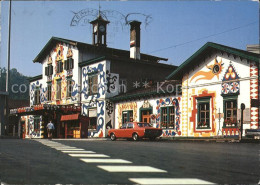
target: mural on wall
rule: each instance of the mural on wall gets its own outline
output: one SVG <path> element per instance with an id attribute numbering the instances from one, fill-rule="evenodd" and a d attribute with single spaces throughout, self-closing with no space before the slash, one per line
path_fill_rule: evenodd
<path id="1" fill-rule="evenodd" d="M 83 115 L 87 115 L 87 109 L 90 107 L 95 107 L 97 102 L 100 97 L 105 95 L 105 88 L 106 90 L 105 83 L 105 77 L 104 64 L 98 64 L 98 65 L 93 67 L 89 66 L 84 67 L 82 70 L 82 84 L 83 82 L 82 92 L 83 98 L 87 101 L 82 107 L 82 111 Z M 98 76 L 98 91 L 96 94 L 90 95 L 88 92 L 88 76 L 93 74 L 97 74 Z"/>
<path id="2" fill-rule="evenodd" d="M 105 118 L 106 122 L 106 129 L 110 129 L 112 128 L 112 124 L 111 121 L 114 109 L 113 103 L 109 101 L 106 101 L 106 118 L 105 116 L 106 120 Z"/>
<path id="3" fill-rule="evenodd" d="M 106 80 L 107 86 L 107 91 L 108 93 L 115 92 L 116 88 L 116 82 L 118 78 L 118 77 L 109 72 L 109 70 L 107 70 L 106 73 L 106 78 L 107 82 Z"/>
<path id="4" fill-rule="evenodd" d="M 250 62 L 250 77 L 255 79 L 250 79 L 250 99 L 259 99 L 258 82 L 257 76 L 259 79 L 259 71 L 257 66 L 255 62 Z M 251 107 L 251 115 L 250 113 L 251 119 L 251 123 L 250 125 L 251 129 L 257 129 L 259 126 L 260 117 L 259 112 L 259 108 L 257 107 Z"/>
<path id="5" fill-rule="evenodd" d="M 160 128 L 161 124 L 160 122 L 161 118 L 161 107 L 170 106 L 174 106 L 175 110 L 175 128 L 173 129 L 163 129 L 162 137 L 163 136 L 175 136 L 176 134 L 181 135 L 180 126 L 180 122 L 181 118 L 180 113 L 180 107 L 179 103 L 181 99 L 180 97 L 176 98 L 170 98 L 160 99 L 156 101 L 157 105 L 156 108 L 157 112 L 156 117 L 156 128 Z"/>
<path id="6" fill-rule="evenodd" d="M 91 66 L 87 66 L 82 68 L 82 94 L 84 103 L 82 105 L 82 114 L 84 115 L 88 115 L 88 108 L 95 107 L 97 107 L 97 130 L 88 133 L 90 137 L 103 137 L 104 135 L 104 130 L 103 130 L 105 122 L 105 102 L 99 100 L 101 97 L 105 95 L 106 86 L 105 85 L 106 77 L 104 68 L 104 64 L 99 63 L 99 64 Z M 98 76 L 98 92 L 95 94 L 90 95 L 88 92 L 89 85 L 88 82 L 89 75 L 97 74 Z"/>
<path id="7" fill-rule="evenodd" d="M 73 76 L 73 70 L 65 70 L 65 65 L 64 67 L 65 62 L 64 57 L 65 57 L 63 53 L 64 53 L 64 46 L 60 43 L 58 44 L 57 44 L 53 51 L 56 54 L 55 59 L 54 78 L 52 81 L 52 91 L 51 98 L 54 102 L 55 100 L 57 104 L 65 104 L 72 103 L 72 101 L 77 101 L 78 91 L 78 84 L 74 81 L 76 80 L 72 80 L 72 86 L 73 84 L 72 90 L 73 88 L 72 92 L 71 99 L 67 99 L 67 76 Z M 56 101 L 57 85 L 57 80 L 61 80 L 61 100 Z M 73 52 L 70 46 L 69 47 L 66 55 L 68 59 L 68 57 L 72 57 L 73 56 Z M 62 68 L 63 68 L 62 72 L 58 72 L 58 68 L 59 62 L 62 62 Z M 50 57 L 48 58 L 48 62 L 52 63 L 52 58 Z"/>
<path id="8" fill-rule="evenodd" d="M 32 115 L 29 115 L 28 118 L 27 129 L 28 127 L 27 137 L 38 138 L 42 137 L 41 136 L 41 128 L 40 130 L 42 123 L 42 116 L 40 116 L 40 121 L 39 125 L 40 123 L 38 130 L 35 128 L 34 127 L 35 123 L 34 125 L 34 118 L 36 118 Z"/>
<path id="9" fill-rule="evenodd" d="M 240 85 L 239 80 L 238 82 L 239 77 L 234 67 L 231 63 L 230 61 L 230 64 L 223 78 L 222 83 L 222 87 L 221 94 L 239 94 Z M 229 81 L 233 80 L 232 81 L 232 82 Z M 236 80 L 238 81 L 233 81 Z"/>
<path id="10" fill-rule="evenodd" d="M 42 92 L 42 85 L 38 79 L 36 82 L 34 82 L 30 83 L 30 105 L 32 106 L 34 104 L 35 98 L 35 94 L 34 94 L 36 89 L 37 89 L 41 90 L 39 91 Z M 40 95 L 41 97 L 41 92 Z M 42 102 L 42 97 L 41 100 Z M 44 100 L 44 97 L 43 98 Z"/>
<path id="11" fill-rule="evenodd" d="M 118 107 L 118 118 L 117 118 L 119 121 L 119 129 L 120 127 L 121 125 L 122 127 L 122 112 L 125 111 L 132 110 L 133 112 L 133 120 L 134 122 L 137 121 L 137 103 L 135 102 L 130 102 L 132 103 L 127 103 L 119 104 Z"/>
<path id="12" fill-rule="evenodd" d="M 206 65 L 207 69 L 209 69 L 209 71 L 199 71 L 194 74 L 191 79 L 190 82 L 194 80 L 196 77 L 195 84 L 197 81 L 204 80 L 211 80 L 216 76 L 219 80 L 219 75 L 222 71 L 222 67 L 224 64 L 223 62 L 222 64 L 222 59 L 219 63 L 216 57 L 215 59 L 214 62 L 214 64 L 210 65 Z"/>

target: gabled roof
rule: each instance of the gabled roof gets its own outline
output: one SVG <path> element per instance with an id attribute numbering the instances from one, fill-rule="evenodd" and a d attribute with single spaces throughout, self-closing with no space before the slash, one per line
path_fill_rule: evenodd
<path id="1" fill-rule="evenodd" d="M 203 57 L 204 59 L 206 55 L 215 51 L 225 52 L 232 55 L 239 57 L 242 59 L 246 59 L 250 61 L 254 61 L 258 63 L 260 63 L 260 54 L 253 53 L 243 50 L 238 49 L 216 43 L 208 42 L 203 46 L 196 52 L 184 62 L 165 79 L 181 79 L 185 72 L 189 71 L 190 69 L 194 68 L 195 65 L 202 61 Z"/>
<path id="2" fill-rule="evenodd" d="M 35 81 L 40 80 L 42 79 L 42 75 L 36 75 L 38 76 L 30 77 L 29 76 L 28 81 L 31 82 Z"/>
<path id="3" fill-rule="evenodd" d="M 72 40 L 65 39 L 56 37 L 52 37 L 43 48 L 33 61 L 33 62 L 37 62 L 41 63 L 46 57 L 51 50 L 55 47 L 58 42 L 62 42 L 68 44 L 76 46 L 79 48 L 86 48 L 94 50 L 97 54 L 99 52 L 107 56 L 120 57 L 126 57 L 130 58 L 130 51 L 112 48 L 101 46 L 97 46 L 90 44 L 85 43 Z M 160 61 L 161 60 L 167 61 L 169 59 L 154 56 L 141 53 L 141 59 L 144 61 L 150 62 L 154 62 L 156 63 Z"/>
<path id="4" fill-rule="evenodd" d="M 129 62 L 134 63 L 132 62 L 138 63 L 147 64 L 147 61 L 141 60 L 137 60 L 130 58 L 122 57 L 118 58 L 120 57 L 106 56 L 102 56 L 100 57 L 99 57 L 84 61 L 79 63 L 79 67 L 81 67 L 95 63 L 105 60 L 117 61 L 122 62 Z M 149 65 L 161 67 L 171 69 L 173 70 L 177 68 L 178 67 L 173 65 L 161 63 L 151 63 L 153 62 L 149 63 Z"/>

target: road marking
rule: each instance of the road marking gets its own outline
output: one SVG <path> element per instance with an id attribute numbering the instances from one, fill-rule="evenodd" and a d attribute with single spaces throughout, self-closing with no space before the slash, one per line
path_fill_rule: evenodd
<path id="1" fill-rule="evenodd" d="M 60 152 L 67 153 L 96 153 L 92 151 L 75 151 L 67 150 L 63 150 Z"/>
<path id="2" fill-rule="evenodd" d="M 84 151 L 84 149 L 74 148 L 63 148 L 61 149 L 55 148 L 56 150 L 63 151 L 67 150 L 76 151 Z"/>
<path id="3" fill-rule="evenodd" d="M 67 154 L 73 157 L 110 157 L 108 155 L 100 154 Z"/>
<path id="4" fill-rule="evenodd" d="M 102 166 L 97 166 L 97 167 L 109 172 L 156 172 L 167 173 L 167 171 L 163 170 L 148 166 L 104 166 L 100 165 Z"/>
<path id="5" fill-rule="evenodd" d="M 80 160 L 87 163 L 133 163 L 131 162 L 126 160 L 120 159 L 91 159 L 81 158 Z"/>
<path id="6" fill-rule="evenodd" d="M 73 147 L 66 146 L 62 147 L 52 147 L 50 148 L 59 149 L 64 149 L 62 148 L 69 149 L 76 149 L 76 147 Z"/>
<path id="7" fill-rule="evenodd" d="M 147 184 L 151 185 L 154 184 L 162 184 L 160 185 L 169 184 L 214 184 L 214 183 L 198 179 L 194 178 L 129 178 L 129 180 L 135 183 L 140 184 Z"/>

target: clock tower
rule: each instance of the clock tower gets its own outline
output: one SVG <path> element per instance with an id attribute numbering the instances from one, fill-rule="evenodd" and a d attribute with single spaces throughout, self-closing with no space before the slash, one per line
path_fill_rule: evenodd
<path id="1" fill-rule="evenodd" d="M 98 46 L 106 46 L 106 39 L 107 23 L 108 25 L 109 21 L 103 19 L 101 15 L 99 13 L 99 16 L 94 20 L 90 22 L 93 26 L 93 33 L 92 44 Z"/>

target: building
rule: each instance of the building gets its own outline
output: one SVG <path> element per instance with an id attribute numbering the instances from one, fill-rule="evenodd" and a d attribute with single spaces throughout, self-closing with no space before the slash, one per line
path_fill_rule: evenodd
<path id="1" fill-rule="evenodd" d="M 259 104 L 260 81 L 259 72 L 260 66 L 259 57 L 260 55 L 246 51 L 214 43 L 207 43 L 183 63 L 167 77 L 161 92 L 157 90 L 149 91 L 149 87 L 145 92 L 135 91 L 128 95 L 121 95 L 111 98 L 111 101 L 115 102 L 115 127 L 118 128 L 125 122 L 130 121 L 129 117 L 134 121 L 148 121 L 158 128 L 163 128 L 163 136 L 170 137 L 202 137 L 206 138 L 218 136 L 233 137 L 239 136 L 241 121 L 241 104 L 245 105 L 243 124 L 243 130 L 259 128 Z M 179 80 L 182 88 L 181 96 L 177 91 L 177 80 Z"/>
<path id="2" fill-rule="evenodd" d="M 52 37 L 49 41 L 35 58 L 32 62 L 37 62 L 42 64 L 42 74 L 30 79 L 30 107 L 26 107 L 12 110 L 11 113 L 19 115 L 25 124 L 25 131 L 24 137 L 41 138 L 46 138 L 46 125 L 51 119 L 54 123 L 55 127 L 54 137 L 63 138 L 105 137 L 108 129 L 114 126 L 112 122 L 114 111 L 113 103 L 108 100 L 112 97 L 133 90 L 133 82 L 149 82 L 150 84 L 162 81 L 177 67 L 170 65 L 159 63 L 160 60 L 167 61 L 167 59 L 140 53 L 140 22 L 134 20 L 130 24 L 130 51 L 128 51 L 107 47 L 106 40 L 107 25 L 109 21 L 105 20 L 99 15 L 97 19 L 91 22 L 93 26 L 93 30 L 92 34 L 93 40 L 92 44 L 84 43 L 60 38 Z"/>

